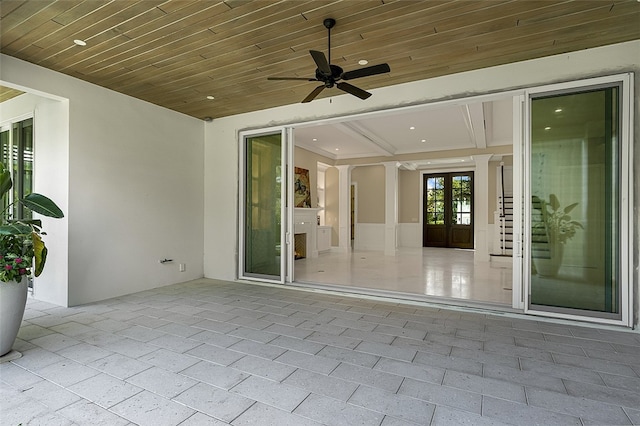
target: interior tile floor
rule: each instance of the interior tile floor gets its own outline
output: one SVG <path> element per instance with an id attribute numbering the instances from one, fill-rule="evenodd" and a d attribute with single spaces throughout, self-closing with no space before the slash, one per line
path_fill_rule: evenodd
<path id="1" fill-rule="evenodd" d="M 438 248 L 400 248 L 395 256 L 386 256 L 380 251 L 363 251 L 355 250 L 347 253 L 327 252 L 320 253 L 317 257 L 296 260 L 294 264 L 294 279 L 299 282 L 318 283 L 364 289 L 382 290 L 413 295 L 477 301 L 512 306 L 512 267 L 505 263 L 498 265 L 487 262 L 474 263 L 474 250 Z"/>
<path id="2" fill-rule="evenodd" d="M 22 352 L 22 358 L 0 364 L 0 404 L 2 425 L 302 425 L 551 425 L 640 424 L 640 333 L 537 320 L 509 314 L 491 314 L 321 292 L 202 279 L 72 308 L 63 308 L 30 299 L 15 349 Z"/>

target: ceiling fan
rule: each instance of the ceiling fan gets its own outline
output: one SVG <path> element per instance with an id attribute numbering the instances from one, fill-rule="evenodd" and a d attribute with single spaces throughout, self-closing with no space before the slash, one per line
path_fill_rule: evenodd
<path id="1" fill-rule="evenodd" d="M 389 64 L 385 63 L 344 72 L 342 68 L 336 65 L 330 64 L 331 58 L 331 28 L 335 27 L 336 21 L 332 18 L 327 18 L 322 22 L 328 31 L 328 61 L 323 52 L 312 50 L 309 51 L 317 67 L 314 78 L 284 77 L 268 77 L 268 80 L 293 80 L 316 81 L 323 82 L 318 86 L 306 97 L 302 101 L 303 104 L 311 101 L 315 98 L 326 88 L 331 88 L 335 85 L 339 89 L 358 97 L 364 100 L 371 96 L 371 93 L 343 81 L 390 72 Z"/>

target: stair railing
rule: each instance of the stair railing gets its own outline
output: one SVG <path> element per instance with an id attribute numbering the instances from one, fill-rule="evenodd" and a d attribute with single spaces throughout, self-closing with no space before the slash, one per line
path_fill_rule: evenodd
<path id="1" fill-rule="evenodd" d="M 506 251 L 506 222 L 505 218 L 506 216 L 505 212 L 504 191 L 504 162 L 500 162 L 500 188 L 499 203 L 500 213 L 501 245 L 501 254 L 505 255 Z"/>

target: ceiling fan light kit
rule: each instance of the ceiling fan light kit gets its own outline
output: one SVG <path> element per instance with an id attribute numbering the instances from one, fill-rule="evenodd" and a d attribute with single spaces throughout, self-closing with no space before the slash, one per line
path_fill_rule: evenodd
<path id="1" fill-rule="evenodd" d="M 342 91 L 349 93 L 363 100 L 371 96 L 371 93 L 343 81 L 390 72 L 390 66 L 385 63 L 362 68 L 345 72 L 341 67 L 331 64 L 331 28 L 335 27 L 336 21 L 332 18 L 327 18 L 322 22 L 328 31 L 328 49 L 327 53 L 328 59 L 323 52 L 314 50 L 309 51 L 317 67 L 315 73 L 315 78 L 283 77 L 268 77 L 268 80 L 292 80 L 315 81 L 323 83 L 318 86 L 308 95 L 302 101 L 302 103 L 310 102 L 314 99 L 326 88 L 331 88 L 335 86 Z"/>

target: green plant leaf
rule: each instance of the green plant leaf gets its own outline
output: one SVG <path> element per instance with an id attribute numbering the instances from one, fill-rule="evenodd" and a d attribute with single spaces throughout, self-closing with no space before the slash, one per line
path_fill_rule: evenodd
<path id="1" fill-rule="evenodd" d="M 10 220 L 6 222 L 12 224 L 16 223 L 20 224 L 31 225 L 35 227 L 40 228 L 42 227 L 42 221 L 39 219 L 19 219 L 15 220 Z"/>
<path id="2" fill-rule="evenodd" d="M 575 208 L 578 204 L 579 203 L 574 203 L 564 208 L 564 212 L 565 214 L 568 213 Z"/>
<path id="3" fill-rule="evenodd" d="M 559 200 L 555 194 L 550 194 L 549 197 L 549 203 L 554 212 L 558 210 L 560 206 Z"/>
<path id="4" fill-rule="evenodd" d="M 9 223 L 4 225 L 0 225 L 0 235 L 27 235 L 31 233 L 33 229 L 29 225 L 17 222 Z"/>
<path id="5" fill-rule="evenodd" d="M 57 218 L 62 218 L 65 216 L 61 210 L 52 200 L 45 196 L 37 193 L 31 193 L 19 201 L 25 206 L 37 213 L 41 214 L 45 216 Z"/>
<path id="6" fill-rule="evenodd" d="M 32 233 L 32 236 L 34 255 L 35 260 L 34 265 L 34 274 L 37 278 L 42 272 L 46 261 L 47 253 L 47 249 L 44 243 L 40 237 L 37 233 Z"/>

